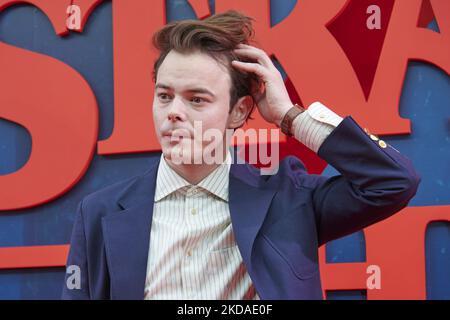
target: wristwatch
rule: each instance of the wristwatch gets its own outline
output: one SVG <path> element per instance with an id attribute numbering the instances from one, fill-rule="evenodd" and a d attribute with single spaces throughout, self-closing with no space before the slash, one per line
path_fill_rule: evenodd
<path id="1" fill-rule="evenodd" d="M 295 104 L 285 115 L 282 120 L 280 126 L 281 130 L 284 134 L 288 136 L 292 136 L 292 124 L 295 118 L 305 111 L 307 110 L 301 106 L 297 104 Z"/>

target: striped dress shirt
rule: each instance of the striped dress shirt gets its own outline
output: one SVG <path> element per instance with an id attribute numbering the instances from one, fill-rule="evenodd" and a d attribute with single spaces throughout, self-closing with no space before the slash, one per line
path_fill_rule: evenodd
<path id="1" fill-rule="evenodd" d="M 228 191 L 229 173 L 232 159 L 229 151 L 226 160 L 200 182 L 196 185 L 192 185 L 176 173 L 167 163 L 162 155 L 158 168 L 149 249 L 144 299 L 216 299 L 225 300 L 248 299 L 260 299 L 247 272 L 234 237 L 228 203 Z M 317 101 L 310 105 L 305 112 L 296 117 L 293 123 L 294 137 L 316 153 L 327 136 L 343 119 Z"/>

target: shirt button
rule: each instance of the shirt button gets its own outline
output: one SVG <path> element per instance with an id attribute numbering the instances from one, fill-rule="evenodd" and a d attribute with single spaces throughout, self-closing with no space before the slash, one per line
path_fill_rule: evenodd
<path id="1" fill-rule="evenodd" d="M 194 215 L 198 212 L 197 211 L 196 208 L 192 208 L 191 210 L 191 214 Z"/>
<path id="2" fill-rule="evenodd" d="M 192 251 L 190 250 L 187 251 L 187 255 L 188 257 L 192 256 Z"/>
<path id="3" fill-rule="evenodd" d="M 324 119 L 325 117 L 325 115 L 324 114 L 320 114 L 319 117 L 320 119 Z"/>
<path id="4" fill-rule="evenodd" d="M 198 191 L 196 187 L 192 187 L 188 189 L 187 194 L 188 196 L 195 195 Z"/>

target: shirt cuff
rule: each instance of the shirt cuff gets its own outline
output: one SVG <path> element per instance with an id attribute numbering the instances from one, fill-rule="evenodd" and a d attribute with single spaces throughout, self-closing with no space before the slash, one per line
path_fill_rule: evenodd
<path id="1" fill-rule="evenodd" d="M 294 137 L 299 141 L 312 150 L 317 153 L 322 143 L 334 129 L 344 119 L 319 102 L 313 102 L 307 109 L 307 110 L 295 118 L 292 125 Z"/>

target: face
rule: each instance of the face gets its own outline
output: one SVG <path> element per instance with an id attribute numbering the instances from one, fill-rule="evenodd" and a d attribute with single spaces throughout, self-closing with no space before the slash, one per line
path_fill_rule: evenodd
<path id="1" fill-rule="evenodd" d="M 155 91 L 153 105 L 153 114 L 156 133 L 166 160 L 174 162 L 174 155 L 183 159 L 184 164 L 201 164 L 197 161 L 203 161 L 205 150 L 211 150 L 212 145 L 223 154 L 225 137 L 225 128 L 235 128 L 238 111 L 230 114 L 230 93 L 231 79 L 227 69 L 213 58 L 204 53 L 198 52 L 184 54 L 171 50 L 160 66 L 156 78 Z M 208 137 L 208 133 L 219 133 L 222 141 Z M 241 98 L 237 104 L 241 104 Z"/>

